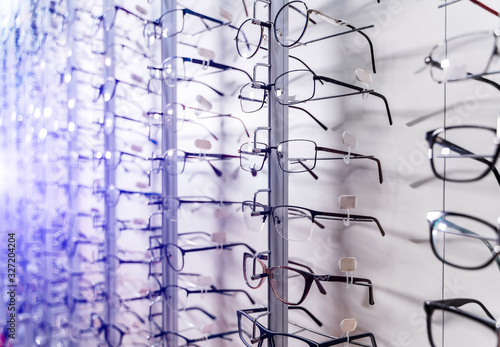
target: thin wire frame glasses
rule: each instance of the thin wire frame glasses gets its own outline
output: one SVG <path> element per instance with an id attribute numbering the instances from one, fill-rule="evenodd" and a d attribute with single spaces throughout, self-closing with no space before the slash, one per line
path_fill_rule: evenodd
<path id="1" fill-rule="evenodd" d="M 254 174 L 262 169 L 271 151 L 276 150 L 279 166 L 284 172 L 293 173 L 309 172 L 317 180 L 318 176 L 312 172 L 316 166 L 317 161 L 332 160 L 363 159 L 372 160 L 376 162 L 379 176 L 379 182 L 383 183 L 383 175 L 380 160 L 373 156 L 369 156 L 323 147 L 319 147 L 314 141 L 308 140 L 297 139 L 284 141 L 279 143 L 275 146 L 269 147 L 265 143 L 255 142 L 248 142 L 241 145 L 239 150 L 240 156 L 240 165 L 243 170 L 250 172 Z M 318 157 L 318 152 L 324 152 L 338 155 L 336 156 L 322 157 Z"/>
<path id="2" fill-rule="evenodd" d="M 252 82 L 244 85 L 240 90 L 239 98 L 242 111 L 246 113 L 251 113 L 256 112 L 263 108 L 267 98 L 267 93 L 274 89 L 278 103 L 285 106 L 290 106 L 311 101 L 316 101 L 363 94 L 370 94 L 383 100 L 390 124 L 392 125 L 392 118 L 388 102 L 385 96 L 377 92 L 344 82 L 325 76 L 316 75 L 311 69 L 296 69 L 284 73 L 276 78 L 273 84 L 267 85 L 262 82 Z M 353 90 L 353 92 L 351 92 L 315 98 L 316 92 L 316 80 L 321 83 L 325 82 Z"/>
<path id="3" fill-rule="evenodd" d="M 454 37 L 440 43 L 434 46 L 429 54 L 425 59 L 425 63 L 429 66 L 432 79 L 438 83 L 442 83 L 460 81 L 468 79 L 477 79 L 484 76 L 500 73 L 499 56 L 499 45 L 500 28 L 493 31 L 487 31 L 470 33 Z"/>

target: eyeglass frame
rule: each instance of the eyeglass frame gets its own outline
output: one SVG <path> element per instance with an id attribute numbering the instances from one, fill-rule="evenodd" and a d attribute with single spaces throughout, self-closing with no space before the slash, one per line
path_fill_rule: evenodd
<path id="1" fill-rule="evenodd" d="M 454 126 L 444 127 L 429 131 L 426 133 L 425 138 L 429 146 L 429 157 L 433 173 L 438 178 L 446 181 L 455 182 L 474 182 L 483 179 L 491 170 L 500 186 L 500 174 L 495 166 L 497 160 L 500 152 L 500 138 L 496 137 L 497 146 L 497 150 L 492 156 L 492 162 L 487 161 L 485 157 L 476 155 L 442 138 L 442 143 L 435 140 L 441 132 L 446 134 L 446 131 L 456 129 L 464 129 L 468 128 L 488 130 L 494 132 L 492 133 L 497 134 L 497 129 L 483 126 L 473 125 L 463 125 L 461 126 Z M 451 144 L 447 148 L 453 149 L 461 155 L 466 154 L 469 158 L 480 161 L 489 167 L 489 169 L 482 173 L 478 178 L 463 180 L 451 179 L 441 175 L 437 171 L 433 159 L 434 158 L 433 151 L 433 147 L 434 143 L 438 143 L 442 145 L 445 143 Z M 459 153 L 461 152 L 467 152 L 465 153 Z"/>
<path id="2" fill-rule="evenodd" d="M 311 223 L 317 225 L 321 230 L 326 227 L 314 219 L 316 216 L 320 216 L 335 217 L 331 220 L 347 220 L 355 222 L 374 222 L 377 226 L 382 236 L 385 236 L 385 232 L 377 218 L 370 216 L 359 215 L 351 214 L 347 214 L 328 212 L 319 211 L 299 206 L 291 205 L 280 205 L 271 207 L 264 205 L 260 204 L 258 205 L 263 206 L 264 210 L 262 211 L 255 211 L 251 213 L 251 217 L 262 216 L 264 223 L 269 215 L 273 220 L 274 225 L 274 212 L 276 208 L 294 208 L 308 211 L 311 215 Z M 245 201 L 244 204 L 255 206 L 255 203 L 252 201 Z"/>
<path id="3" fill-rule="evenodd" d="M 256 112 L 263 108 L 266 101 L 267 94 L 271 91 L 272 88 L 276 86 L 276 81 L 286 75 L 292 72 L 308 72 L 312 74 L 314 84 L 312 96 L 308 98 L 309 99 L 297 101 L 290 103 L 282 103 L 277 97 L 276 99 L 279 104 L 285 106 L 292 106 L 310 101 L 316 101 L 362 94 L 370 94 L 382 99 L 385 105 L 389 120 L 389 124 L 392 125 L 392 118 L 388 102 L 384 95 L 381 94 L 370 89 L 366 89 L 325 76 L 320 76 L 318 75 L 304 64 L 307 69 L 296 69 L 285 72 L 278 76 L 272 84 L 265 84 L 264 82 L 258 81 L 251 82 L 244 85 L 240 88 L 240 92 L 238 98 L 240 101 L 240 105 L 244 98 L 241 94 L 241 91 L 246 87 L 250 85 L 251 88 L 258 89 L 265 89 L 263 100 L 248 100 L 259 102 L 260 106 L 256 110 L 250 111 L 244 111 L 242 105 L 241 106 L 242 111 L 246 113 L 251 113 Z M 327 82 L 347 88 L 356 90 L 356 92 L 347 93 L 322 97 L 314 98 L 316 81 L 320 81 L 320 83 Z"/>
<path id="4" fill-rule="evenodd" d="M 253 170 L 248 170 L 244 168 L 242 161 L 242 152 L 241 148 L 245 145 L 253 143 L 252 142 L 248 142 L 241 145 L 239 150 L 240 156 L 240 166 L 244 171 L 251 172 L 256 172 L 261 171 L 272 149 L 277 150 L 282 144 L 295 141 L 306 141 L 314 144 L 315 148 L 314 165 L 309 168 L 299 160 L 297 161 L 304 167 L 304 171 L 291 171 L 284 168 L 280 160 L 277 161 L 281 170 L 288 173 L 292 173 L 309 172 L 317 181 L 318 177 L 313 171 L 316 166 L 317 160 L 317 152 L 321 151 L 349 156 L 350 159 L 365 159 L 374 160 L 377 164 L 378 169 L 379 181 L 382 185 L 383 181 L 383 175 L 380 160 L 372 155 L 368 156 L 356 153 L 343 151 L 330 148 L 317 146 L 315 141 L 304 139 L 292 139 L 279 142 L 276 146 L 268 146 L 267 144 L 260 142 L 253 142 L 254 147 L 252 153 L 248 153 L 248 155 L 257 155 L 264 152 L 264 157 L 262 161 L 262 165 L 260 167 Z M 337 158 L 326 158 L 326 160 L 338 160 L 346 158 L 344 157 Z M 255 148 L 258 144 L 265 146 L 267 148 Z"/>
<path id="5" fill-rule="evenodd" d="M 430 239 L 431 247 L 435 256 L 442 262 L 448 265 L 458 268 L 468 270 L 478 270 L 486 267 L 495 261 L 498 268 L 500 269 L 500 224 L 496 227 L 492 224 L 477 217 L 465 214 L 445 211 L 431 211 L 427 213 L 427 221 L 429 222 L 430 230 Z M 455 216 L 467 218 L 483 224 L 496 231 L 497 235 L 496 245 L 490 248 L 485 242 L 481 237 L 476 237 L 479 239 L 489 248 L 492 254 L 490 259 L 482 265 L 471 267 L 467 267 L 451 263 L 447 259 L 440 256 L 434 243 L 433 233 L 435 223 L 447 216 Z M 472 230 L 468 232 L 474 233 Z"/>
<path id="6" fill-rule="evenodd" d="M 166 257 L 167 261 L 173 271 L 179 272 L 183 270 L 185 264 L 184 259 L 186 253 L 203 251 L 210 250 L 218 250 L 223 249 L 221 250 L 227 249 L 232 250 L 232 247 L 239 246 L 243 246 L 247 248 L 250 252 L 255 253 L 256 251 L 246 243 L 231 243 L 213 246 L 202 247 L 194 248 L 190 248 L 186 249 L 181 247 L 174 243 L 169 243 L 163 244 L 158 241 L 158 245 L 154 246 L 155 247 L 150 246 L 147 250 L 159 249 L 164 253 L 159 257 Z M 183 261 L 181 266 L 178 270 L 174 266 L 170 261 L 170 257 L 167 253 L 167 247 L 170 246 L 176 248 L 181 252 Z"/>
<path id="7" fill-rule="evenodd" d="M 259 342 L 258 347 L 262 345 L 263 337 L 268 338 L 270 347 L 275 347 L 274 342 L 274 336 L 282 336 L 297 339 L 309 345 L 309 347 L 326 347 L 336 345 L 343 343 L 349 343 L 350 341 L 369 337 L 373 347 L 377 347 L 376 341 L 374 335 L 371 333 L 365 333 L 336 338 L 334 340 L 318 343 L 309 339 L 293 334 L 272 331 L 262 325 L 258 320 L 262 315 L 260 315 L 256 318 L 250 316 L 249 313 L 254 313 L 266 311 L 268 308 L 251 308 L 253 309 L 237 310 L 238 327 L 238 331 L 241 341 L 248 347 L 254 347 L 247 344 L 241 335 L 242 334 L 241 319 L 243 316 L 252 322 L 254 329 L 253 333 L 255 333 L 255 327 L 259 328 L 260 336 L 258 337 L 252 336 L 251 341 L 254 344 Z"/>
<path id="8" fill-rule="evenodd" d="M 500 320 L 497 321 L 484 305 L 479 300 L 466 298 L 455 298 L 451 299 L 448 299 L 432 301 L 424 301 L 424 309 L 426 313 L 427 330 L 429 341 L 431 347 L 436 347 L 433 340 L 432 333 L 432 315 L 436 309 L 456 314 L 475 321 L 488 327 L 497 333 L 499 344 L 500 342 Z M 458 307 L 470 303 L 477 304 L 490 319 L 490 320 L 468 312 L 458 309 Z"/>
<path id="9" fill-rule="evenodd" d="M 262 259 L 267 260 L 269 251 L 251 254 L 245 252 L 243 255 L 243 272 L 245 281 L 248 286 L 253 289 L 256 289 L 262 286 L 266 277 L 271 279 L 272 273 L 275 269 L 282 269 L 295 271 L 304 278 L 304 291 L 300 300 L 296 303 L 292 303 L 283 299 L 279 296 L 277 288 L 274 287 L 273 281 L 269 280 L 270 286 L 276 298 L 286 305 L 297 306 L 301 304 L 306 298 L 314 281 L 316 284 L 321 294 L 326 295 L 327 293 L 323 286 L 321 285 L 320 281 L 346 283 L 368 287 L 369 293 L 369 304 L 374 305 L 373 285 L 370 279 L 363 278 L 342 276 L 330 275 L 316 275 L 312 269 L 306 265 L 302 264 L 298 262 L 289 260 L 288 263 L 293 265 L 303 267 L 309 271 L 306 271 L 288 266 L 282 266 L 268 267 L 260 260 Z M 253 269 L 251 279 L 254 280 L 260 279 L 258 286 L 251 286 L 246 277 L 246 259 L 251 258 L 253 259 Z M 258 274 L 255 273 L 256 261 L 260 264 L 263 272 Z"/>

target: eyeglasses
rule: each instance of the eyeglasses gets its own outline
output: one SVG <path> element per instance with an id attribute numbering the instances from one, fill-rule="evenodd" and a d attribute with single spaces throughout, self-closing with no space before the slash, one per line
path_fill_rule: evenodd
<path id="1" fill-rule="evenodd" d="M 159 342 L 164 338 L 166 342 L 166 347 L 178 347 L 199 346 L 198 342 L 202 342 L 213 339 L 218 338 L 226 340 L 232 341 L 232 339 L 226 336 L 238 333 L 238 330 L 233 331 L 229 331 L 215 334 L 211 334 L 200 338 L 191 339 L 184 336 L 178 333 L 170 331 L 164 331 L 159 327 L 157 323 L 153 321 L 152 328 L 152 332 L 151 337 L 154 341 Z"/>
<path id="2" fill-rule="evenodd" d="M 185 310 L 188 305 L 189 297 L 192 294 L 215 294 L 231 296 L 237 293 L 241 293 L 245 295 L 254 306 L 256 301 L 244 290 L 240 289 L 218 289 L 214 286 L 210 286 L 210 288 L 196 289 L 190 289 L 176 285 L 170 285 L 151 292 L 150 293 L 151 298 L 154 302 L 158 300 L 158 296 L 164 293 L 167 304 L 172 308 L 180 310 Z M 173 306 L 175 301 L 177 302 L 177 306 Z"/>
<path id="3" fill-rule="evenodd" d="M 430 225 L 430 238 L 433 251 L 437 258 L 447 264 L 458 268 L 472 270 L 484 268 L 494 261 L 500 270 L 500 230 L 493 225 L 483 220 L 473 216 L 453 212 L 435 211 L 427 212 L 427 219 Z"/>
<path id="4" fill-rule="evenodd" d="M 234 246 L 243 246 L 252 252 L 256 252 L 250 246 L 244 243 L 230 243 L 221 245 L 204 247 L 188 249 L 180 248 L 177 244 L 171 243 L 163 244 L 156 238 L 150 238 L 150 248 L 149 248 L 152 252 L 154 258 L 161 258 L 164 254 L 166 257 L 169 265 L 176 271 L 181 271 L 184 267 L 184 257 L 186 253 L 197 252 L 220 249 L 227 249 L 231 250 Z"/>
<path id="5" fill-rule="evenodd" d="M 273 84 L 266 85 L 265 83 L 259 81 L 246 84 L 241 88 L 239 96 L 241 109 L 246 113 L 251 113 L 260 110 L 265 104 L 268 91 L 274 88 L 277 100 L 279 104 L 288 106 L 306 102 L 363 94 L 370 94 L 382 99 L 385 105 L 390 124 L 392 125 L 392 119 L 387 99 L 382 94 L 340 81 L 324 76 L 316 75 L 311 69 L 298 69 L 286 72 L 276 78 Z M 316 91 L 316 81 L 331 83 L 346 88 L 355 90 L 355 92 L 334 95 L 322 97 L 314 98 Z"/>
<path id="6" fill-rule="evenodd" d="M 459 347 L 464 346 L 487 346 L 496 347 L 500 345 L 500 324 L 480 301 L 474 299 L 464 298 L 431 301 L 425 301 L 424 306 L 427 318 L 427 329 L 429 341 L 432 347 L 441 346 L 443 341 L 449 346 Z M 480 316 L 474 313 L 466 311 L 460 308 L 465 305 L 470 305 L 471 308 L 475 306 L 488 317 Z"/>
<path id="7" fill-rule="evenodd" d="M 373 44 L 369 38 L 362 30 L 373 27 L 373 25 L 366 26 L 358 28 L 348 23 L 347 21 L 333 18 L 320 11 L 312 9 L 308 9 L 307 5 L 302 1 L 297 0 L 285 4 L 278 12 L 273 22 L 267 22 L 252 18 L 246 19 L 240 26 L 236 38 L 236 46 L 238 54 L 242 57 L 247 59 L 255 56 L 263 41 L 267 41 L 267 37 L 264 33 L 264 28 L 269 28 L 274 27 L 274 35 L 278 43 L 284 47 L 291 47 L 304 46 L 316 42 L 346 34 L 357 32 L 363 36 L 368 42 L 370 49 L 372 67 L 375 74 L 376 71 Z M 316 15 L 327 23 L 337 26 L 347 27 L 351 30 L 336 33 L 319 38 L 304 42 L 300 42 L 306 31 L 309 24 L 315 25 L 318 23 L 310 17 L 311 13 Z"/>
<path id="8" fill-rule="evenodd" d="M 97 102 L 102 95 L 104 102 L 109 102 L 115 95 L 117 85 L 121 84 L 124 85 L 141 90 L 145 92 L 144 94 L 150 93 L 150 90 L 146 87 L 141 86 L 136 84 L 117 79 L 113 77 L 109 77 L 103 84 L 98 87 L 98 91 L 97 95 L 94 99 L 94 102 Z"/>
<path id="9" fill-rule="evenodd" d="M 114 324 L 109 324 L 104 321 L 99 314 L 91 313 L 91 326 L 90 330 L 94 335 L 99 336 L 104 331 L 105 340 L 108 346 L 115 347 L 121 346 L 124 335 L 128 333 Z M 128 310 L 126 311 L 132 313 L 137 320 L 141 323 L 146 323 L 139 315 L 132 311 Z"/>
<path id="10" fill-rule="evenodd" d="M 167 172 L 171 175 L 176 175 L 181 174 L 184 172 L 186 161 L 189 159 L 197 159 L 202 160 L 210 165 L 210 166 L 218 177 L 222 176 L 222 172 L 214 166 L 211 162 L 213 160 L 227 160 L 236 158 L 237 160 L 240 156 L 229 155 L 225 154 L 207 153 L 198 153 L 188 152 L 178 149 L 169 149 L 163 156 L 165 165 Z"/>
<path id="11" fill-rule="evenodd" d="M 186 8 L 178 9 L 166 12 L 161 17 L 154 21 L 150 21 L 144 28 L 144 35 L 147 41 L 147 46 L 151 47 L 158 39 L 172 37 L 184 32 L 185 26 L 185 14 L 200 18 L 201 27 L 190 23 L 191 32 L 189 33 L 189 37 L 195 36 L 214 29 L 222 27 L 228 27 L 232 29 L 237 29 L 228 22 L 224 22 L 220 20 L 191 10 Z M 206 23 L 206 21 L 211 22 L 214 26 L 209 27 Z M 176 23 L 176 27 L 172 27 L 172 23 Z"/>
<path id="12" fill-rule="evenodd" d="M 245 281 L 248 286 L 253 289 L 259 288 L 263 284 L 266 277 L 269 278 L 271 288 L 275 296 L 282 302 L 288 305 L 300 305 L 306 298 L 314 281 L 322 294 L 326 296 L 326 292 L 320 281 L 347 283 L 368 287 L 369 293 L 369 301 L 370 305 L 374 305 L 372 281 L 368 279 L 355 277 L 351 279 L 345 276 L 323 275 L 318 275 L 314 274 L 313 270 L 307 266 L 293 261 L 289 261 L 290 265 L 301 267 L 302 269 L 286 266 L 279 266 L 268 268 L 263 261 L 268 259 L 267 254 L 261 252 L 256 254 L 244 253 L 243 260 L 243 272 Z M 284 298 L 281 295 L 283 288 L 288 288 Z M 282 288 L 282 283 L 286 284 Z M 256 266 L 257 262 L 260 266 Z"/>
<path id="13" fill-rule="evenodd" d="M 470 182 L 477 181 L 486 176 L 489 172 L 493 173 L 500 185 L 500 175 L 495 166 L 500 150 L 500 138 L 498 137 L 496 129 L 480 126 L 450 126 L 452 127 L 440 128 L 426 133 L 426 139 L 430 147 L 429 155 L 432 169 L 435 176 L 446 181 L 459 182 Z"/>
<path id="14" fill-rule="evenodd" d="M 226 71 L 237 71 L 243 73 L 251 82 L 252 78 L 245 70 L 231 66 L 215 62 L 212 60 L 204 60 L 187 57 L 175 56 L 174 57 L 170 57 L 164 60 L 161 67 L 148 66 L 152 74 L 155 72 L 161 72 L 161 78 L 166 82 L 168 86 L 175 86 L 184 81 L 189 80 L 194 76 L 189 76 L 186 71 L 186 67 L 187 63 L 201 66 L 205 75 L 212 75 L 216 73 L 220 73 Z M 217 70 L 215 71 L 206 71 L 209 67 Z"/>
<path id="15" fill-rule="evenodd" d="M 494 64 L 498 57 L 498 38 L 500 34 L 500 30 L 496 29 L 492 32 L 487 32 L 471 33 L 451 38 L 434 46 L 425 61 L 430 68 L 431 77 L 438 83 L 453 82 L 468 79 L 477 79 L 483 76 L 500 73 L 500 66 Z"/>
<path id="16" fill-rule="evenodd" d="M 475 4 L 494 15 L 497 17 L 499 16 L 499 13 L 488 6 L 482 2 L 477 0 L 470 0 L 471 2 Z M 441 8 L 458 2 L 462 0 L 452 0 L 449 2 L 445 2 L 445 3 L 438 6 L 438 8 Z"/>
<path id="17" fill-rule="evenodd" d="M 189 106 L 179 103 L 171 103 L 165 106 L 164 112 L 148 112 L 148 116 L 150 114 L 154 116 L 157 115 L 163 116 L 163 124 L 169 129 L 171 129 L 177 132 L 182 129 L 184 123 L 195 123 L 205 128 L 211 135 L 213 137 L 218 140 L 217 136 L 213 135 L 208 129 L 199 123 L 195 122 L 194 119 L 201 120 L 219 118 L 227 118 L 234 119 L 240 122 L 244 129 L 246 135 L 250 138 L 250 135 L 245 124 L 242 119 L 239 118 L 230 114 L 222 114 L 198 107 L 198 108 Z M 191 119 L 186 117 L 188 110 L 195 114 L 195 118 Z M 204 113 L 208 114 L 202 116 L 200 116 Z M 176 121 L 174 126 L 174 117 Z M 206 99 L 202 98 L 205 102 Z"/>
<path id="18" fill-rule="evenodd" d="M 240 155 L 240 165 L 243 170 L 250 172 L 255 175 L 257 171 L 261 170 L 272 149 L 276 150 L 279 166 L 284 172 L 291 173 L 309 172 L 316 180 L 319 177 L 311 171 L 316 167 L 316 162 L 326 160 L 359 159 L 367 159 L 375 161 L 377 163 L 379 178 L 379 182 L 383 183 L 383 176 L 380 161 L 373 156 L 369 156 L 323 147 L 318 147 L 314 141 L 306 140 L 288 140 L 279 143 L 275 146 L 269 147 L 265 143 L 255 142 L 249 142 L 242 144 L 239 151 Z M 318 158 L 318 151 L 337 154 L 343 156 L 333 157 L 322 157 Z"/>
<path id="19" fill-rule="evenodd" d="M 301 327 L 300 331 L 308 331 L 316 334 L 324 338 L 328 336 L 329 340 L 321 343 L 293 334 L 272 331 L 266 328 L 259 320 L 262 317 L 269 315 L 266 308 L 256 308 L 258 309 L 237 310 L 238 324 L 238 330 L 240 338 L 246 347 L 254 347 L 258 342 L 258 346 L 268 346 L 273 347 L 277 345 L 304 347 L 324 347 L 347 343 L 351 343 L 355 345 L 377 347 L 375 336 L 371 333 L 367 333 L 354 335 L 350 335 L 338 338 L 319 333 L 313 330 Z M 255 318 L 250 315 L 254 313 L 262 313 Z M 269 341 L 264 345 L 266 339 Z"/>
<path id="20" fill-rule="evenodd" d="M 349 222 L 372 222 L 376 224 L 381 235 L 385 237 L 385 232 L 380 223 L 375 217 L 360 215 L 347 214 L 328 212 L 317 211 L 302 207 L 289 205 L 283 205 L 272 207 L 264 207 L 260 205 L 251 214 L 252 217 L 263 216 L 262 219 L 264 222 L 269 215 L 279 235 L 285 239 L 291 241 L 306 241 L 312 238 L 313 230 L 315 225 L 321 229 L 325 229 L 325 226 L 320 222 L 329 220 Z M 253 207 L 250 201 L 246 206 Z"/>
<path id="21" fill-rule="evenodd" d="M 137 196 L 146 198 L 148 202 L 152 200 L 155 201 L 161 198 L 161 193 L 136 191 L 119 189 L 114 186 L 109 186 L 108 189 L 101 188 L 97 183 L 94 189 L 94 194 L 100 198 L 104 198 L 108 206 L 116 206 L 119 201 L 121 196 L 124 195 L 130 199 L 131 196 Z"/>

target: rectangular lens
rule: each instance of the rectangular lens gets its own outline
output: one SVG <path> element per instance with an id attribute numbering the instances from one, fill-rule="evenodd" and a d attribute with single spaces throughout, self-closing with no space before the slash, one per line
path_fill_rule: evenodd
<path id="1" fill-rule="evenodd" d="M 280 75 L 275 82 L 275 90 L 277 101 L 282 105 L 293 105 L 312 99 L 315 92 L 315 82 L 313 73 L 309 70 L 293 70 Z"/>
<path id="2" fill-rule="evenodd" d="M 496 229 L 482 221 L 473 219 L 466 216 L 454 215 L 448 215 L 435 221 L 432 226 L 432 245 L 439 258 L 459 267 L 472 268 L 480 267 L 486 264 L 491 260 L 492 254 L 497 243 L 498 235 Z"/>
<path id="3" fill-rule="evenodd" d="M 279 144 L 276 151 L 279 165 L 283 171 L 294 173 L 304 172 L 313 170 L 316 164 L 316 145 L 313 141 L 301 140 L 291 140 L 289 141 L 285 141 Z"/>
<path id="4" fill-rule="evenodd" d="M 308 210 L 297 207 L 289 206 L 281 206 L 275 208 L 272 213 L 272 219 L 278 233 L 284 238 L 291 241 L 306 241 L 312 236 L 312 215 Z"/>
<path id="5" fill-rule="evenodd" d="M 265 161 L 267 157 L 267 151 L 268 147 L 265 143 L 261 143 L 248 142 L 241 145 L 240 150 L 240 164 L 242 169 L 253 173 L 262 170 Z"/>
<path id="6" fill-rule="evenodd" d="M 255 344 L 251 340 L 260 336 L 260 331 L 257 326 L 255 326 L 253 321 L 243 314 L 239 313 L 238 316 L 239 319 L 238 324 L 240 338 L 247 347 L 253 347 Z"/>
<path id="7" fill-rule="evenodd" d="M 167 170 L 169 174 L 174 175 L 181 174 L 184 170 L 186 158 L 186 154 L 184 151 L 175 149 L 168 150 L 164 160 Z"/>
<path id="8" fill-rule="evenodd" d="M 266 90 L 261 88 L 257 88 L 250 83 L 243 86 L 240 90 L 239 98 L 242 111 L 246 113 L 250 113 L 255 112 L 259 110 L 263 107 L 264 103 Z M 260 82 L 256 82 L 257 84 Z M 262 83 L 259 84 L 263 85 Z"/>
<path id="9" fill-rule="evenodd" d="M 494 34 L 490 32 L 476 33 L 463 35 L 449 39 L 445 43 L 435 46 L 430 54 L 430 58 L 438 64 L 431 66 L 431 75 L 434 80 L 438 82 L 443 82 L 463 79 L 467 77 L 467 74 L 481 74 L 487 71 L 498 71 L 498 63 L 493 66 L 489 66 L 489 60 L 496 49 L 496 38 Z"/>
<path id="10" fill-rule="evenodd" d="M 449 128 L 435 136 L 432 148 L 433 155 L 432 159 L 434 169 L 438 177 L 453 181 L 459 181 L 464 182 L 478 179 L 484 176 L 490 169 L 492 160 L 499 147 L 495 143 L 496 134 L 492 129 L 476 127 L 465 127 Z"/>
<path id="11" fill-rule="evenodd" d="M 432 316 L 431 327 L 431 334 L 435 346 L 452 347 L 481 346 L 498 346 L 498 337 L 494 330 L 485 325 L 475 321 L 462 315 L 445 311 L 435 310 Z"/>
<path id="12" fill-rule="evenodd" d="M 286 302 L 293 305 L 299 303 L 305 293 L 306 283 L 305 277 L 297 271 L 291 268 L 282 267 L 273 268 L 270 276 L 271 286 L 273 291 L 277 297 Z"/>
<path id="13" fill-rule="evenodd" d="M 264 215 L 251 215 L 256 214 L 260 212 L 264 212 L 264 206 L 260 204 L 256 203 L 255 205 L 250 201 L 245 201 L 242 205 L 242 209 L 245 225 L 247 230 L 253 232 L 258 232 L 262 230 L 264 226 Z"/>

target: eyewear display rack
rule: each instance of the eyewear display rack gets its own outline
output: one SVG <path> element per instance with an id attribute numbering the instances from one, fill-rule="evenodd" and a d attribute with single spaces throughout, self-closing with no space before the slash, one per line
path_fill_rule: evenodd
<path id="1" fill-rule="evenodd" d="M 3 148 L 2 161 L 14 169 L 5 181 L 12 187 L 1 194 L 5 198 L 2 218 L 11 223 L 2 226 L 2 242 L 11 229 L 17 236 L 16 308 L 16 339 L 9 342 L 16 346 L 177 346 L 183 339 L 190 343 L 214 339 L 214 344 L 239 345 L 236 311 L 221 303 L 223 299 L 239 300 L 232 292 L 245 293 L 237 307 L 246 308 L 248 301 L 268 307 L 267 328 L 275 332 L 288 333 L 288 306 L 275 295 L 287 300 L 288 278 L 280 278 L 278 293 L 273 292 L 269 277 L 265 299 L 255 302 L 243 289 L 218 290 L 215 285 L 194 283 L 192 292 L 204 295 L 214 291 L 219 298 L 214 300 L 221 323 L 214 334 L 183 317 L 191 309 L 211 317 L 203 305 L 179 309 L 180 300 L 177 288 L 187 284 L 186 277 L 206 278 L 183 270 L 185 254 L 196 259 L 201 270 L 214 270 L 218 283 L 246 287 L 242 278 L 241 254 L 234 245 L 233 259 L 223 255 L 224 241 L 215 241 L 221 258 L 187 251 L 185 234 L 209 234 L 198 229 L 199 225 L 214 228 L 212 235 L 228 230 L 240 237 L 237 246 L 259 244 L 269 250 L 268 267 L 289 266 L 288 217 L 282 219 L 278 233 L 270 215 L 251 216 L 268 228 L 259 234 L 236 234 L 243 228 L 242 201 L 267 196 L 267 207 L 289 205 L 289 174 L 280 167 L 276 144 L 289 140 L 289 107 L 279 100 L 273 81 L 291 70 L 290 50 L 275 39 L 273 26 L 281 26 L 286 37 L 288 15 L 282 11 L 288 0 L 255 0 L 254 5 L 267 20 L 266 32 L 267 48 L 261 47 L 265 60 L 254 64 L 237 58 L 234 39 L 238 28 L 227 11 L 215 19 L 197 8 L 188 10 L 183 0 L 155 0 L 121 4 L 114 0 L 97 0 L 91 4 L 80 0 L 19 1 L 2 28 L 2 74 L 0 79 L 3 105 L 0 129 Z M 237 145 L 245 133 L 232 125 L 238 96 L 233 87 L 241 87 L 243 78 L 232 79 L 223 74 L 232 71 L 248 77 L 251 83 L 263 83 L 255 76 L 265 76 L 266 84 L 262 123 L 257 116 L 244 121 L 253 127 L 249 132 L 241 119 L 247 137 L 251 139 L 251 130 L 265 134 L 269 148 L 266 168 L 254 177 L 233 163 L 239 159 Z M 210 40 L 181 40 L 177 28 L 188 31 L 193 23 L 183 18 L 189 15 L 199 22 L 202 33 L 214 34 Z M 210 7 L 231 6 L 241 12 L 249 2 L 210 0 Z M 217 47 L 222 54 L 221 62 L 235 65 L 220 67 L 204 45 Z M 228 153 L 226 160 L 211 162 L 212 141 L 216 150 Z M 216 134 L 203 122 L 213 116 L 220 120 Z M 198 76 L 183 75 L 186 63 L 194 63 Z M 192 110 L 197 117 L 206 111 L 207 118 L 185 119 L 181 111 Z M 182 207 L 195 203 L 187 220 L 181 216 Z M 208 218 L 202 208 L 207 205 L 216 206 L 216 213 Z M 218 97 L 199 97 L 198 86 Z M 354 87 L 348 95 L 368 93 L 365 88 Z M 170 59 L 188 55 L 181 64 L 169 64 Z M 287 347 L 286 339 L 276 339 L 274 347 Z M 271 23 L 280 11 L 285 23 Z M 199 153 L 187 151 L 193 139 Z M 8 316 L 7 305 L 1 305 L 0 316 Z M 192 330 L 202 335 L 187 341 Z M 217 197 L 205 200 L 207 194 L 216 190 Z M 216 29 L 231 37 L 226 43 Z M 215 73 L 205 71 L 213 65 L 220 69 Z M 179 150 L 190 154 L 183 158 L 174 153 Z M 213 85 L 196 79 L 208 76 Z M 318 76 L 308 68 L 313 84 Z M 224 199 L 236 190 L 237 199 Z M 253 77 L 244 70 L 254 65 Z M 230 218 L 221 220 L 228 207 Z M 185 164 L 188 157 L 199 162 Z M 3 284 L 10 278 L 0 274 Z M 282 87 L 289 87 L 287 77 Z M 333 95 L 316 100 L 340 97 Z"/>

